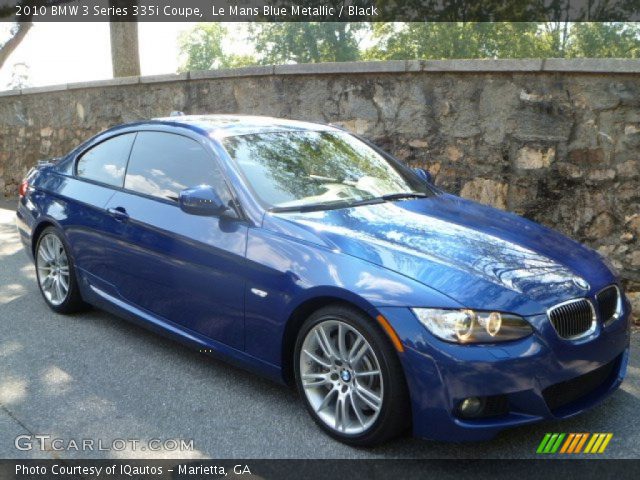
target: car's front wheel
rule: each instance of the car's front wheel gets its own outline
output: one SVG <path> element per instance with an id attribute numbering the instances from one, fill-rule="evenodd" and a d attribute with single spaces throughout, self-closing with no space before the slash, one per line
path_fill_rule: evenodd
<path id="1" fill-rule="evenodd" d="M 366 446 L 376 445 L 401 433 L 407 429 L 411 417 L 407 391 L 402 370 L 397 356 L 384 332 L 367 316 L 357 310 L 341 306 L 330 306 L 315 312 L 302 326 L 295 348 L 295 370 L 297 386 L 311 415 L 318 425 L 333 437 L 348 444 Z"/>
<path id="2" fill-rule="evenodd" d="M 82 301 L 77 284 L 73 262 L 63 238 L 56 228 L 48 227 L 42 231 L 36 246 L 35 259 L 36 272 L 39 288 L 46 302 L 50 308 L 59 313 L 71 313 L 83 309 L 87 305 Z"/>

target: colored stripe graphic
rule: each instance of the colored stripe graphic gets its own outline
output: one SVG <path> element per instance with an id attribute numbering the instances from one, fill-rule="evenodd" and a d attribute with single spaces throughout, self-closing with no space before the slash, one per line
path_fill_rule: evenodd
<path id="1" fill-rule="evenodd" d="M 599 449 L 602 442 L 606 436 L 606 434 L 598 434 L 598 438 L 589 453 L 597 453 Z"/>
<path id="2" fill-rule="evenodd" d="M 580 433 L 572 433 L 573 438 L 570 444 L 566 445 L 567 447 L 566 452 L 562 451 L 559 453 L 567 453 L 569 454 L 578 453 L 582 447 L 588 436 L 588 434 Z"/>
<path id="3" fill-rule="evenodd" d="M 559 453 L 566 453 L 568 448 L 574 440 L 574 439 L 576 435 L 575 433 L 570 433 L 562 447 L 562 448 Z"/>
<path id="4" fill-rule="evenodd" d="M 551 434 L 550 433 L 546 433 L 543 439 L 539 445 L 537 451 L 535 452 L 539 454 L 544 452 L 544 449 L 547 443 L 551 436 Z"/>
<path id="5" fill-rule="evenodd" d="M 585 453 L 591 453 L 589 454 L 599 453 L 603 453 L 610 441 L 613 435 L 610 433 L 598 433 L 593 436 L 593 440 L 589 442 L 589 444 L 585 450 Z"/>
<path id="6" fill-rule="evenodd" d="M 581 436 L 581 438 L 579 442 L 576 447 L 575 451 L 571 453 L 580 453 L 585 443 L 589 437 L 590 434 L 586 433 L 580 434 Z"/>
<path id="7" fill-rule="evenodd" d="M 551 451 L 555 443 L 558 436 L 558 434 L 557 433 L 553 433 L 548 441 L 543 453 L 552 453 L 552 451 Z"/>
<path id="8" fill-rule="evenodd" d="M 560 446 L 562 442 L 562 441 L 565 437 L 565 433 L 560 433 L 555 443 L 552 448 L 550 453 L 556 453 Z"/>
<path id="9" fill-rule="evenodd" d="M 547 433 L 540 444 L 537 450 L 537 453 L 552 454 L 557 452 L 561 445 L 563 440 L 567 434 L 563 433 Z"/>
<path id="10" fill-rule="evenodd" d="M 590 454 L 601 453 L 605 451 L 613 436 L 613 433 L 596 433 L 592 434 L 588 433 L 546 433 L 535 452 L 539 454 L 553 454 L 557 453 L 564 454 L 573 454 L 586 453 Z"/>
<path id="11" fill-rule="evenodd" d="M 590 453 L 592 448 L 596 442 L 599 436 L 598 434 L 594 434 L 590 439 L 585 448 L 584 454 L 585 453 Z"/>
<path id="12" fill-rule="evenodd" d="M 601 446 L 598 452 L 599 453 L 603 453 L 607 447 L 613 436 L 613 434 L 612 433 L 608 433 L 607 432 L 606 437 Z"/>

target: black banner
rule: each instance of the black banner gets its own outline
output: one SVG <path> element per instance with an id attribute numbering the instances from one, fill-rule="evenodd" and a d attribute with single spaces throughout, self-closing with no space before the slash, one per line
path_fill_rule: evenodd
<path id="1" fill-rule="evenodd" d="M 518 478 L 519 480 L 557 478 L 564 476 L 583 480 L 616 478 L 617 480 L 636 479 L 640 473 L 640 460 L 587 460 L 583 459 L 563 460 L 542 459 L 538 460 L 512 460 L 496 459 L 474 460 L 257 460 L 238 460 L 8 460 L 0 460 L 0 478 L 22 480 L 69 480 L 73 479 L 96 480 L 125 480 L 129 479 L 148 480 L 172 479 L 179 480 L 213 479 L 220 478 L 278 480 L 334 480 L 344 478 L 351 480 L 375 480 L 380 479 L 401 480 L 424 479 L 460 479 L 464 478 L 500 480 Z M 460 450 L 473 449 L 472 445 L 460 445 Z"/>
<path id="2" fill-rule="evenodd" d="M 132 21 L 145 22 L 235 22 L 258 21 L 276 22 L 301 21 L 350 22 L 360 21 L 375 22 L 413 21 L 428 22 L 488 22 L 493 21 L 530 22 L 577 21 L 640 21 L 640 0 L 386 0 L 34 0 L 0 0 L 0 21 L 54 22 L 58 21 L 99 22 L 109 21 L 122 22 Z"/>

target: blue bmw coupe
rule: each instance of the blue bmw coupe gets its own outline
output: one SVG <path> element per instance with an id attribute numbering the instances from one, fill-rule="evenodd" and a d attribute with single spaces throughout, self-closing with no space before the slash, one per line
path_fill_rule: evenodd
<path id="1" fill-rule="evenodd" d="M 23 244 L 35 263 L 38 284 L 46 303 L 57 313 L 73 313 L 91 304 L 280 382 L 295 384 L 311 416 L 330 436 L 353 445 L 374 445 L 408 431 L 419 437 L 455 441 L 488 439 L 507 427 L 573 416 L 601 402 L 621 385 L 628 360 L 630 306 L 612 269 L 596 252 L 556 232 L 525 219 L 445 193 L 434 186 L 425 170 L 412 170 L 361 138 L 333 126 L 248 116 L 179 116 L 117 126 L 94 137 L 61 158 L 39 163 L 22 182 L 16 220 Z"/>

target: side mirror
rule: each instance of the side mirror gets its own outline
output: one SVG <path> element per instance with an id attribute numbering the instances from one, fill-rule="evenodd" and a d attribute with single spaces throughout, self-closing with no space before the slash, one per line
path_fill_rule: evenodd
<path id="1" fill-rule="evenodd" d="M 189 214 L 205 216 L 218 216 L 230 208 L 225 205 L 216 192 L 211 186 L 205 185 L 201 185 L 195 187 L 186 189 L 180 192 L 179 201 L 180 209 Z"/>
<path id="2" fill-rule="evenodd" d="M 413 169 L 417 176 L 427 183 L 431 184 L 433 181 L 432 175 L 426 169 L 420 168 L 415 168 Z"/>

